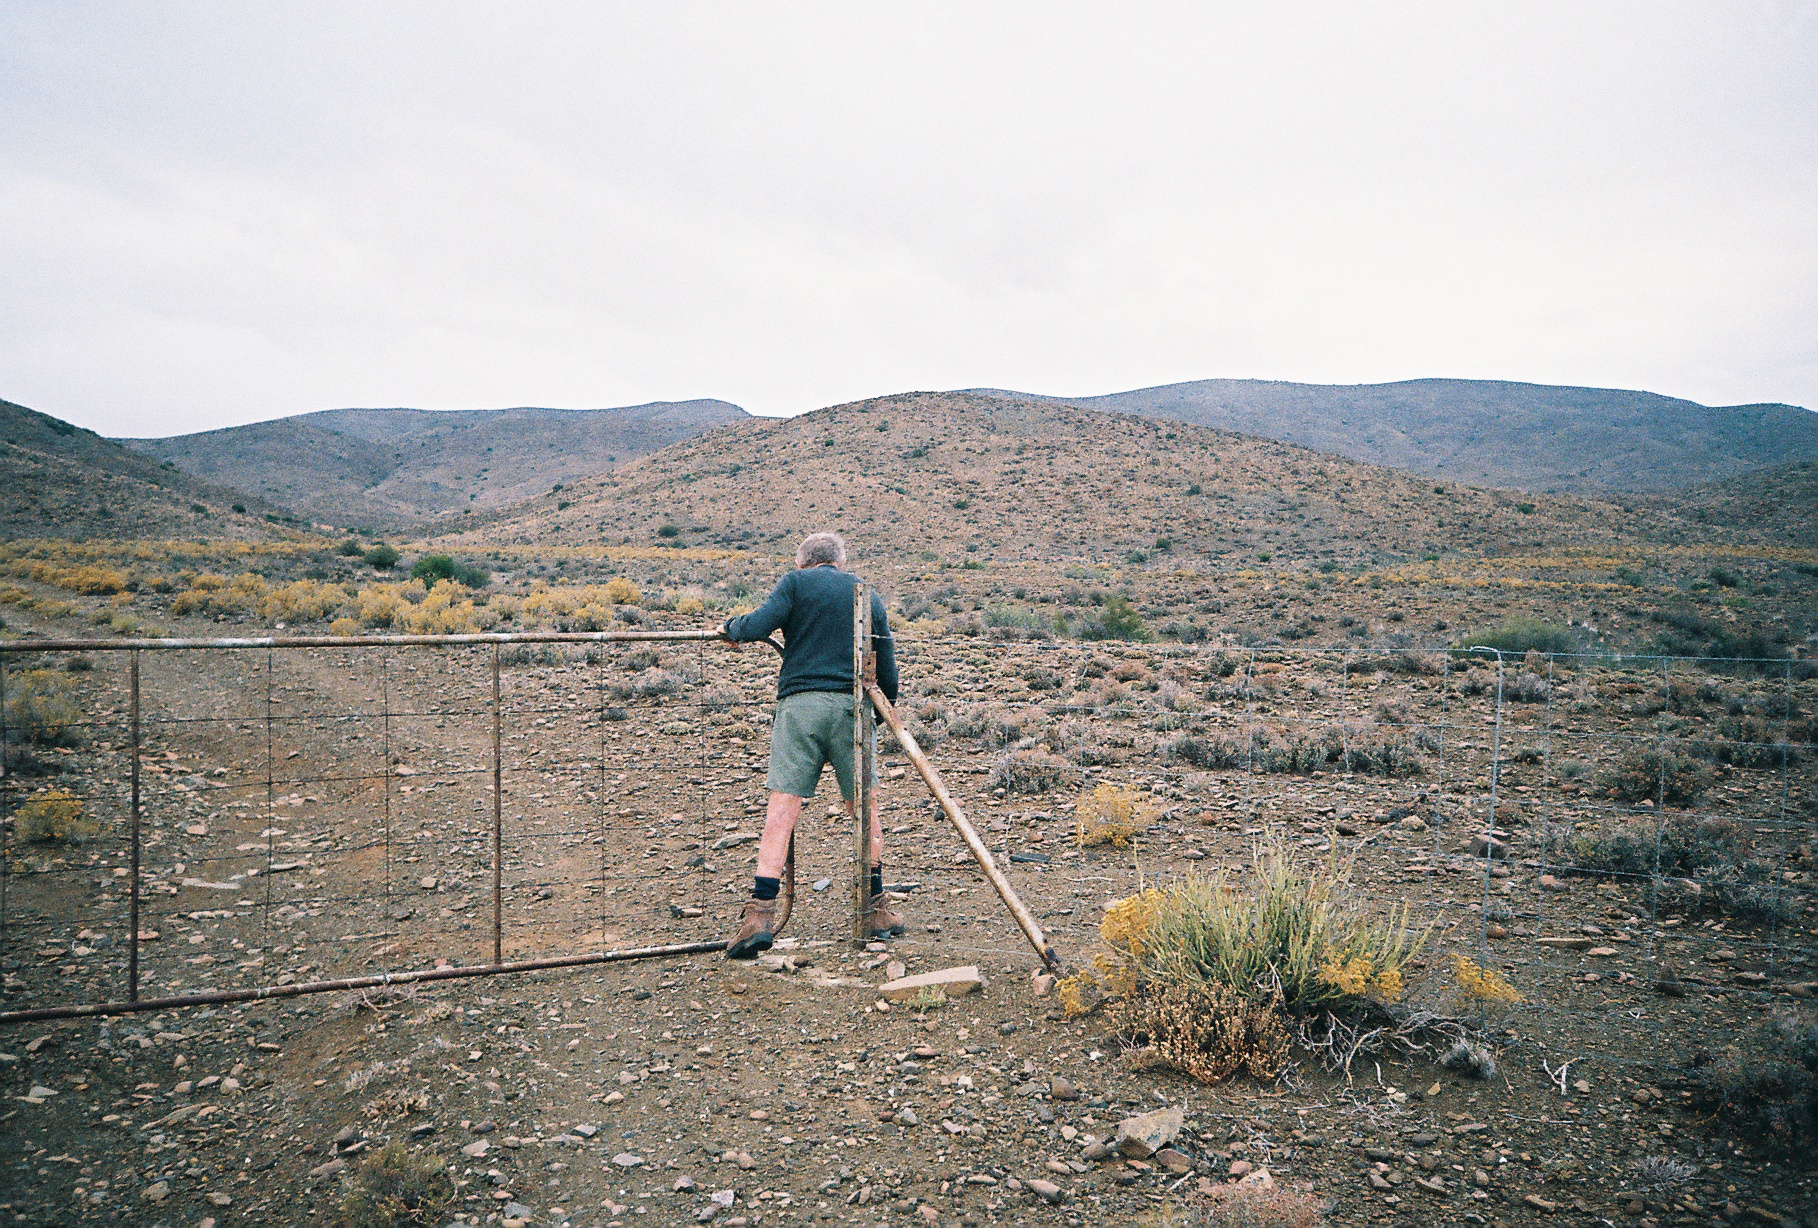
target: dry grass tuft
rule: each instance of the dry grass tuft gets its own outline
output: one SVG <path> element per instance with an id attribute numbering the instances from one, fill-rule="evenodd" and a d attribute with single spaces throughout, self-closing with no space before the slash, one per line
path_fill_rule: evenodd
<path id="1" fill-rule="evenodd" d="M 991 777 L 991 786 L 1004 788 L 1009 794 L 1025 794 L 1040 793 L 1066 785 L 1077 785 L 1082 777 L 1078 768 L 1066 760 L 1039 750 L 1027 749 L 1013 752 L 995 764 Z"/>
<path id="2" fill-rule="evenodd" d="M 1062 1008 L 1073 1016 L 1106 1004 L 1119 1033 L 1151 1059 L 1212 1083 L 1243 1070 L 1259 1076 L 1277 1073 L 1286 1062 L 1290 1034 L 1283 1017 L 1329 1011 L 1358 1013 L 1400 997 L 1405 966 L 1417 955 L 1425 937 L 1410 930 L 1405 909 L 1392 909 L 1385 918 L 1368 917 L 1351 899 L 1346 875 L 1333 864 L 1308 870 L 1293 863 L 1284 845 L 1259 847 L 1248 882 L 1235 882 L 1222 871 L 1211 878 L 1194 875 L 1116 902 L 1099 927 L 1109 953 L 1058 986 Z"/>
<path id="3" fill-rule="evenodd" d="M 340 1228 L 436 1228 L 443 1223 L 457 1193 L 444 1161 L 437 1157 L 411 1154 L 398 1140 L 392 1140 L 363 1165 L 353 1179 L 352 1187 L 341 1202 L 337 1222 Z"/>
<path id="4" fill-rule="evenodd" d="M 1181 1209 L 1167 1206 L 1140 1221 L 1144 1228 L 1319 1228 L 1326 1223 L 1326 1204 L 1312 1193 L 1279 1185 L 1265 1187 L 1230 1184 L 1214 1187 L 1203 1202 Z"/>

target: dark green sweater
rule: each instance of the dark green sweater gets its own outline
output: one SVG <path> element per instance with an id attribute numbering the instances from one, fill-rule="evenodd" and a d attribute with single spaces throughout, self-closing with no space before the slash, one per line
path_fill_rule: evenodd
<path id="1" fill-rule="evenodd" d="M 827 565 L 794 570 L 781 579 L 757 611 L 725 621 L 723 631 L 734 641 L 757 641 L 780 629 L 786 640 L 777 689 L 778 699 L 803 691 L 851 692 L 853 684 L 853 591 L 859 577 Z M 872 593 L 872 627 L 879 688 L 893 704 L 897 701 L 899 681 L 893 646 L 883 602 Z"/>

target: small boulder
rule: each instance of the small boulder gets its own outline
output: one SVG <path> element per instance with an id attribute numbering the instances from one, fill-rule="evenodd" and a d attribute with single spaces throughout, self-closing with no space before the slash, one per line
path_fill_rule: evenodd
<path id="1" fill-rule="evenodd" d="M 1118 1124 L 1116 1130 L 1115 1147 L 1120 1154 L 1133 1159 L 1147 1159 L 1171 1143 L 1184 1126 L 1184 1111 L 1179 1108 L 1164 1108 L 1126 1119 Z"/>
<path id="2" fill-rule="evenodd" d="M 917 996 L 925 990 L 934 989 L 941 991 L 949 998 L 958 998 L 978 991 L 984 986 L 984 979 L 976 966 L 962 966 L 918 974 L 887 981 L 878 988 L 881 996 L 890 1001 L 903 1001 Z"/>

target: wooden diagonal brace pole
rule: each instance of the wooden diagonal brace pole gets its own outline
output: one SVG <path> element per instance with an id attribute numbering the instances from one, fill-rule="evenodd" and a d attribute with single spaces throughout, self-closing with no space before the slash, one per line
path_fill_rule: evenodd
<path id="1" fill-rule="evenodd" d="M 1034 917 L 1022 902 L 973 827 L 911 734 L 904 728 L 893 707 L 874 682 L 867 680 L 866 689 L 877 712 L 889 727 L 948 818 L 961 835 L 973 855 L 1045 966 L 1057 976 L 1068 976 L 1069 968 L 1061 954 L 1053 948 Z"/>

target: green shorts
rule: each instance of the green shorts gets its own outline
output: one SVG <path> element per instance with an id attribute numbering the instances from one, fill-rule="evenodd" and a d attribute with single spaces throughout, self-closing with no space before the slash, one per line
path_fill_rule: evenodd
<path id="1" fill-rule="evenodd" d="M 853 698 L 849 693 L 812 691 L 788 695 L 777 703 L 772 733 L 767 782 L 770 791 L 805 798 L 813 797 L 823 766 L 831 762 L 844 801 L 856 802 L 856 775 L 853 762 Z M 868 749 L 872 751 L 874 770 L 871 783 L 875 789 L 875 720 L 866 731 Z"/>

